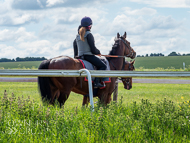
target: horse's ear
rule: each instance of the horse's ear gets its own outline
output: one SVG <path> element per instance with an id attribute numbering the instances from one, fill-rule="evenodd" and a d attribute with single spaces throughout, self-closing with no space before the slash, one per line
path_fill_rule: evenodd
<path id="1" fill-rule="evenodd" d="M 132 64 L 136 63 L 135 62 L 135 60 L 130 63 Z"/>
<path id="2" fill-rule="evenodd" d="M 125 39 L 127 37 L 127 33 L 125 32 L 123 36 Z"/>
<path id="3" fill-rule="evenodd" d="M 118 32 L 117 34 L 117 38 L 120 38 L 120 34 Z"/>

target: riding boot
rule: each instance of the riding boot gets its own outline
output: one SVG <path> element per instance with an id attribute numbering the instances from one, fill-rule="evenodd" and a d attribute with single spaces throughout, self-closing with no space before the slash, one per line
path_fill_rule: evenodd
<path id="1" fill-rule="evenodd" d="M 101 88 L 105 86 L 100 83 L 100 78 L 96 77 L 94 81 L 94 88 Z"/>

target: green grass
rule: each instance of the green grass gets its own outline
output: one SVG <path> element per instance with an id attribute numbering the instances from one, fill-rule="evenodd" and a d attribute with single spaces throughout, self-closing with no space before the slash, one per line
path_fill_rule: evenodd
<path id="1" fill-rule="evenodd" d="M 106 107 L 104 107 L 98 104 L 95 105 L 95 110 L 92 114 L 89 108 L 81 108 L 82 100 L 82 95 L 71 94 L 68 101 L 66 101 L 65 108 L 60 109 L 56 106 L 43 106 L 38 93 L 37 83 L 20 83 L 13 82 L 11 83 L 0 83 L 0 102 L 1 106 L 0 113 L 0 142 L 6 143 L 7 142 L 77 142 L 145 142 L 190 142 L 190 103 L 189 98 L 190 94 L 189 89 L 189 85 L 171 84 L 141 84 L 139 83 L 133 84 L 133 88 L 129 91 L 124 89 L 121 83 L 119 85 L 119 91 L 118 102 L 117 104 L 113 102 Z M 7 91 L 7 96 L 3 95 L 5 88 Z M 12 92 L 15 94 L 12 96 Z"/>
<path id="2" fill-rule="evenodd" d="M 170 70 L 170 71 L 175 69 L 179 69 L 183 70 L 183 62 L 185 62 L 186 66 L 186 68 L 190 70 L 190 56 L 167 56 L 165 57 L 136 57 L 135 60 L 135 68 L 139 70 L 149 69 L 159 71 L 166 70 Z M 0 62 L 0 69 L 33 69 L 37 69 L 42 61 L 30 61 L 32 62 L 27 61 L 25 62 Z M 128 59 L 129 62 L 132 59 Z"/>
<path id="3" fill-rule="evenodd" d="M 25 62 L 0 62 L 0 69 L 37 69 L 42 61 L 27 61 Z"/>
<path id="4" fill-rule="evenodd" d="M 175 68 L 176 69 L 181 69 L 179 68 L 183 69 L 183 62 L 185 62 L 186 68 L 190 68 L 189 65 L 190 67 L 190 56 L 167 56 L 163 57 L 136 57 L 135 60 L 135 68 L 138 68 L 143 67 L 145 69 L 154 69 L 159 67 L 160 68 L 167 69 L 171 69 Z M 128 60 L 130 60 L 129 58 Z"/>
<path id="5" fill-rule="evenodd" d="M 125 90 L 122 83 L 119 83 L 118 98 L 119 100 L 123 95 L 123 103 L 125 104 L 132 103 L 135 101 L 140 104 L 142 98 L 143 99 L 147 99 L 152 103 L 156 103 L 157 100 L 162 100 L 165 98 L 174 102 L 177 103 L 189 100 L 190 93 L 190 89 L 189 84 L 161 84 L 141 83 L 133 83 L 133 86 L 131 90 Z M 4 90 L 6 90 L 9 97 L 13 92 L 16 97 L 21 96 L 23 95 L 26 99 L 29 95 L 31 100 L 35 100 L 38 104 L 42 104 L 40 96 L 38 89 L 38 86 L 36 82 L 0 82 L 0 90 L 1 96 L 4 92 Z M 69 106 L 76 107 L 76 106 L 81 107 L 82 103 L 83 96 L 78 94 L 72 93 L 71 93 L 68 100 L 66 102 L 65 106 Z M 96 98 L 93 99 L 96 100 Z"/>

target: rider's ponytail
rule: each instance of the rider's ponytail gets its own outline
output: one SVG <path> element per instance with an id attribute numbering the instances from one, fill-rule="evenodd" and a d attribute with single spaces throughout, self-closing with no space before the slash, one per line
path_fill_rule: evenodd
<path id="1" fill-rule="evenodd" d="M 86 31 L 86 28 L 85 27 L 81 27 L 79 31 L 80 38 L 83 42 L 84 40 L 85 42 L 84 37 Z"/>

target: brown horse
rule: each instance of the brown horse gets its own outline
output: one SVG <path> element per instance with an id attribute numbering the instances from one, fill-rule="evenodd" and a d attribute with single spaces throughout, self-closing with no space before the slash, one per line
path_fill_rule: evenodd
<path id="1" fill-rule="evenodd" d="M 119 79 L 123 82 L 124 88 L 130 90 L 132 87 L 132 77 L 126 77 Z M 135 60 L 131 62 L 125 61 L 125 65 L 124 70 L 128 71 L 132 71 L 136 69 L 135 68 L 133 64 L 135 63 Z"/>
<path id="2" fill-rule="evenodd" d="M 123 84 L 125 89 L 130 90 L 132 87 L 132 77 L 123 77 L 118 79 L 121 80 Z M 134 64 L 135 60 L 131 62 L 125 61 L 124 69 L 123 70 L 127 71 L 131 71 L 135 70 L 135 68 L 133 64 Z M 118 78 L 114 78 L 112 78 L 112 82 L 111 82 L 108 90 L 107 88 L 107 90 L 112 92 L 107 92 L 112 94 L 114 92 L 115 88 L 115 84 L 113 81 L 113 79 L 114 79 L 114 81 Z M 89 101 L 90 101 L 89 96 L 84 96 L 83 99 L 83 104 L 81 105 L 85 106 L 83 105 L 88 105 Z M 109 98 L 107 100 L 108 104 L 111 100 L 111 96 L 110 94 L 106 96 Z M 99 89 L 100 91 L 103 89 Z"/>
<path id="3" fill-rule="evenodd" d="M 69 97 L 71 91 L 75 92 L 76 93 L 84 95 L 88 94 L 88 84 L 86 81 L 82 81 L 82 89 L 80 79 L 79 77 L 38 77 L 38 81 L 40 92 L 41 92 L 42 100 L 47 100 L 52 104 L 54 103 L 55 99 L 57 99 L 61 107 Z M 136 52 L 131 48 L 130 44 L 131 43 L 126 40 L 126 33 L 122 36 L 120 36 L 118 32 L 117 37 L 111 51 L 110 51 L 109 55 L 116 55 L 119 57 L 117 58 L 109 58 L 110 69 L 113 70 L 122 70 L 124 67 L 125 62 L 125 58 L 123 57 L 129 57 L 133 59 L 135 58 L 136 54 Z M 54 70 L 52 69 L 63 70 L 79 70 L 83 68 L 82 64 L 81 63 L 78 59 L 74 59 L 70 57 L 66 56 L 62 56 L 54 58 L 44 61 L 40 64 L 39 69 L 49 69 Z M 111 91 L 109 91 L 110 88 L 114 88 L 114 84 L 107 83 L 105 89 L 98 90 L 98 96 L 101 102 L 106 104 L 110 102 L 108 97 L 111 96 Z M 111 78 L 111 82 L 115 83 L 116 78 Z"/>

